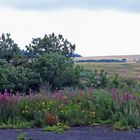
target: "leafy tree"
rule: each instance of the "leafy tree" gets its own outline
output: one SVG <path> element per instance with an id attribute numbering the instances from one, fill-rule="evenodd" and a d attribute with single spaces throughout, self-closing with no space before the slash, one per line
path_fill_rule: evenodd
<path id="1" fill-rule="evenodd" d="M 57 37 L 53 32 L 52 34 L 46 35 L 42 38 L 36 38 L 32 40 L 31 45 L 30 43 L 27 47 L 26 45 L 27 50 L 29 53 L 29 57 L 32 58 L 36 57 L 45 53 L 57 53 L 55 52 L 61 53 L 61 54 L 66 56 L 67 57 L 71 57 L 75 49 L 75 43 L 74 45 L 70 43 L 67 39 L 63 39 L 65 38 L 61 35 L 59 34 Z"/>
<path id="2" fill-rule="evenodd" d="M 0 38 L 0 59 L 4 59 L 9 63 L 14 64 L 12 65 L 17 65 L 18 60 L 19 62 L 20 56 L 19 50 L 20 50 L 17 44 L 11 39 L 10 34 L 6 33 L 8 34 L 5 34 L 3 33 Z"/>

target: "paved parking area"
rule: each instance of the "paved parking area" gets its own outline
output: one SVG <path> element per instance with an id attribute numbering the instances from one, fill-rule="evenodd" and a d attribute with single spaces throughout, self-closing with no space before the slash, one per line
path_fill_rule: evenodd
<path id="1" fill-rule="evenodd" d="M 13 129 L 9 130 L 5 129 L 0 129 L 0 140 L 17 140 L 17 138 L 20 133 L 24 133 L 27 137 L 27 140 L 28 140 L 30 136 L 33 140 L 140 140 L 140 129 L 138 129 L 134 131 L 117 131 L 113 130 L 109 127 L 101 127 L 98 126 L 94 127 L 74 127 L 70 129 L 70 130 L 63 134 L 56 134 L 52 132 L 47 133 L 42 130 L 44 129 L 25 129 L 21 130 Z"/>

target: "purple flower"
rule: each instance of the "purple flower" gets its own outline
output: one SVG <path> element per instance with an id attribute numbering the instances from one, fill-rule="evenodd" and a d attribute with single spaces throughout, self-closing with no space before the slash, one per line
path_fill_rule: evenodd
<path id="1" fill-rule="evenodd" d="M 125 93 L 124 96 L 123 96 L 125 101 L 128 101 L 134 99 L 134 96 L 133 95 L 129 93 Z"/>
<path id="2" fill-rule="evenodd" d="M 94 88 L 88 88 L 88 92 L 89 94 L 93 94 L 95 90 Z"/>
<path id="3" fill-rule="evenodd" d="M 119 93 L 119 90 L 115 88 L 112 89 L 112 94 L 114 95 Z"/>

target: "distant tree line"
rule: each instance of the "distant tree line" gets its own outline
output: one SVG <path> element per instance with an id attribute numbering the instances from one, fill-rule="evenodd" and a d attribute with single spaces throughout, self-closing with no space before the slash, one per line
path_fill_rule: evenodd
<path id="1" fill-rule="evenodd" d="M 120 59 L 122 60 L 116 59 L 100 59 L 94 60 L 88 59 L 86 60 L 76 60 L 75 62 L 79 63 L 88 62 L 126 62 L 128 60 L 124 59 Z"/>
<path id="2" fill-rule="evenodd" d="M 76 53 L 73 53 L 72 56 L 73 58 L 77 57 L 81 57 L 83 56 Z"/>

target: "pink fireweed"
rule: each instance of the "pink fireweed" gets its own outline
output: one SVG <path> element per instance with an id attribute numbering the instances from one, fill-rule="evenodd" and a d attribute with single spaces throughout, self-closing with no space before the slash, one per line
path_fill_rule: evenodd
<path id="1" fill-rule="evenodd" d="M 60 90 L 56 92 L 55 91 L 52 97 L 53 100 L 59 100 L 65 104 L 69 103 L 70 100 L 69 100 L 68 96 L 65 95 L 63 90 Z"/>
<path id="2" fill-rule="evenodd" d="M 95 89 L 93 88 L 88 88 L 87 91 L 88 94 L 92 95 L 94 93 Z"/>
<path id="3" fill-rule="evenodd" d="M 129 93 L 125 93 L 123 96 L 123 98 L 125 101 L 129 101 L 134 99 L 134 96 L 133 95 Z"/>
<path id="4" fill-rule="evenodd" d="M 113 100 L 119 105 L 122 105 L 123 103 L 127 103 L 127 102 L 135 100 L 135 96 L 130 93 L 121 93 L 117 91 L 113 90 L 112 95 Z"/>

